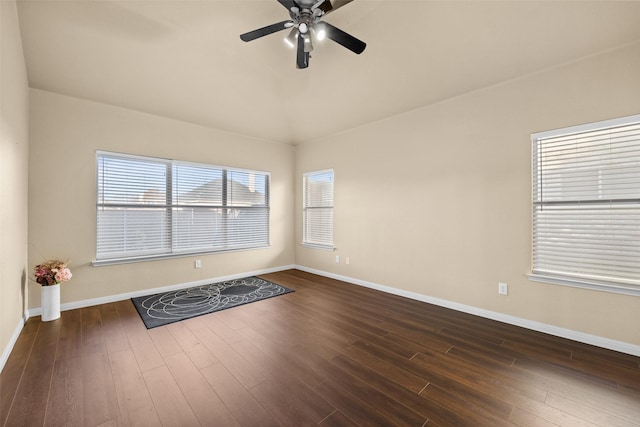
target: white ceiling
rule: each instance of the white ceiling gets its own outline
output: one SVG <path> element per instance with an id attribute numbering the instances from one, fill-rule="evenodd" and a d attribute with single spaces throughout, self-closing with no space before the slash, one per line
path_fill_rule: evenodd
<path id="1" fill-rule="evenodd" d="M 496 1 L 356 0 L 327 15 L 325 20 L 368 43 L 365 52 L 358 56 L 330 40 L 316 44 L 308 70 L 295 69 L 295 52 L 284 45 L 285 30 L 245 44 L 239 38 L 239 34 L 289 18 L 286 10 L 275 0 L 69 1 L 49 0 L 45 1 L 19 0 L 19 17 L 30 86 L 36 88 L 138 110 L 278 142 L 297 144 L 444 100 L 448 98 L 640 40 L 640 1 L 619 2 L 605 1 Z"/>

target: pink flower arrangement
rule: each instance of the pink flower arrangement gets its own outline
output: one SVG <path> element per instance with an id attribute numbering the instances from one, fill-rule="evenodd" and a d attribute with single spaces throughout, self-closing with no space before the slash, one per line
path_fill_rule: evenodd
<path id="1" fill-rule="evenodd" d="M 36 279 L 36 282 L 44 286 L 51 286 L 70 280 L 72 276 L 72 274 L 65 261 L 63 261 L 56 259 L 48 260 L 40 264 L 35 266 L 34 270 Z"/>

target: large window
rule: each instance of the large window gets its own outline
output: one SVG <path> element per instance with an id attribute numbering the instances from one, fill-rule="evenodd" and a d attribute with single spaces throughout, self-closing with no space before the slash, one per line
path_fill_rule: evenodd
<path id="1" fill-rule="evenodd" d="M 326 249 L 333 249 L 333 203 L 334 175 L 333 170 L 325 170 L 321 171 L 305 173 L 303 177 L 303 245 L 308 246 Z"/>
<path id="2" fill-rule="evenodd" d="M 96 264 L 113 262 L 262 247 L 269 245 L 269 173 L 234 169 L 208 165 L 104 152 L 97 152 L 97 237 Z"/>
<path id="3" fill-rule="evenodd" d="M 640 115 L 532 135 L 533 177 L 533 242 L 532 279 L 631 294 L 640 295 Z"/>

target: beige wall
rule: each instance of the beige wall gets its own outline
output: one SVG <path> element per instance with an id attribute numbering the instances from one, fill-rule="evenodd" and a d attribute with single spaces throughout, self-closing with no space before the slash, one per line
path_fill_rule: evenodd
<path id="1" fill-rule="evenodd" d="M 61 285 L 61 299 L 63 304 L 165 286 L 290 265 L 294 263 L 293 236 L 293 176 L 294 150 L 292 146 L 267 142 L 160 117 L 32 89 L 30 93 L 30 135 L 31 141 L 29 203 L 29 266 L 51 257 L 70 258 L 70 267 L 74 275 L 71 281 Z M 96 203 L 95 150 L 105 150 L 266 171 L 271 172 L 271 246 L 266 249 L 98 267 L 93 267 L 90 262 L 95 259 Z M 40 307 L 38 285 L 31 281 L 29 308 Z M 202 259 L 202 269 L 194 269 L 195 258 Z"/>
<path id="2" fill-rule="evenodd" d="M 640 346 L 640 298 L 532 282 L 524 276 L 530 269 L 531 187 L 530 133 L 640 113 L 640 45 L 636 44 L 620 50 L 597 56 L 466 95 L 326 138 L 301 145 L 296 150 L 296 263 L 302 266 L 423 295 Z M 301 247 L 301 173 L 333 167 L 335 174 L 335 253 Z M 506 297 L 497 295 L 497 282 L 508 282 L 510 294 Z M 341 255 L 343 263 L 335 264 L 335 255 Z M 345 257 L 350 257 L 350 266 L 344 263 Z"/>
<path id="3" fill-rule="evenodd" d="M 27 262 L 27 232 L 28 136 L 28 84 L 19 31 L 15 2 L 2 0 L 0 4 L 1 53 L 0 68 L 0 215 L 0 352 L 3 356 L 0 365 L 0 370 L 4 362 L 5 353 L 21 323 L 25 311 Z"/>

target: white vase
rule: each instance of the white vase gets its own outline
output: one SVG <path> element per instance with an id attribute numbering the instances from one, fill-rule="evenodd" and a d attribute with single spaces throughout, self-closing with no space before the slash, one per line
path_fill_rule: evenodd
<path id="1" fill-rule="evenodd" d="M 51 321 L 60 318 L 60 284 L 49 286 L 41 286 L 41 321 Z"/>

